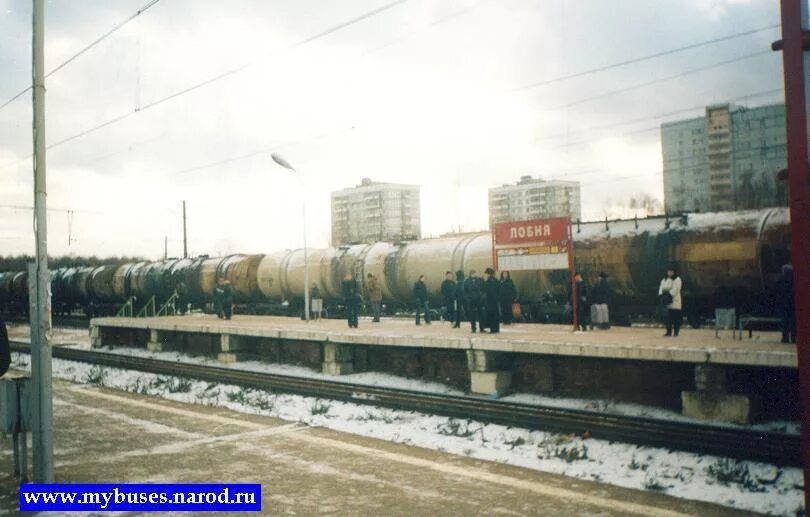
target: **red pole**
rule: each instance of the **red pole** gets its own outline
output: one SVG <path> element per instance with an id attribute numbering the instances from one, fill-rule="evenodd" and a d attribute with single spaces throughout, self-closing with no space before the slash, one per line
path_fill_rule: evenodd
<path id="1" fill-rule="evenodd" d="M 576 331 L 578 327 L 578 294 L 576 289 L 576 285 L 574 265 L 574 247 L 572 235 L 572 228 L 570 219 L 569 219 L 567 228 L 568 246 L 568 264 L 571 281 L 571 289 L 573 330 Z"/>
<path id="2" fill-rule="evenodd" d="M 807 121 L 808 93 L 805 81 L 805 60 L 803 42 L 805 35 L 803 24 L 807 19 L 808 9 L 806 0 L 781 0 L 782 42 L 785 91 L 789 196 L 791 219 L 791 258 L 794 270 L 797 334 L 797 345 L 802 434 L 801 438 L 805 485 L 805 509 L 810 509 L 810 413 L 810 241 L 807 237 L 810 233 L 810 170 L 808 166 L 808 132 Z"/>

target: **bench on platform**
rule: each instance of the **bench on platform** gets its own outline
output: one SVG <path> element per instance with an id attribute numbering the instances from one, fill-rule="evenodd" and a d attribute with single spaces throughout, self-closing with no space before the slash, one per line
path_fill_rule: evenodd
<path id="1" fill-rule="evenodd" d="M 755 326 L 759 331 L 763 325 L 770 328 L 776 327 L 778 329 L 781 321 L 779 318 L 754 316 L 750 315 L 741 315 L 738 320 L 739 340 L 742 340 L 742 336 L 743 330 L 747 330 L 749 339 L 752 339 Z"/>

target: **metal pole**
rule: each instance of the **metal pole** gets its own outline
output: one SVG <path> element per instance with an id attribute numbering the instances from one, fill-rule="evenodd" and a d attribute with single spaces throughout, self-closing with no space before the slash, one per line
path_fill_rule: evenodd
<path id="1" fill-rule="evenodd" d="M 302 205 L 303 241 L 304 251 L 304 265 L 305 269 L 304 274 L 304 295 L 305 307 L 304 311 L 305 319 L 308 323 L 310 320 L 309 277 L 308 271 L 309 267 L 308 262 L 308 253 L 306 235 L 306 200 L 305 198 L 306 194 L 305 189 L 302 188 L 302 197 L 303 195 Z"/>
<path id="2" fill-rule="evenodd" d="M 574 246 L 572 232 L 572 226 L 569 218 L 567 234 L 568 238 L 568 267 L 571 280 L 571 300 L 573 328 L 573 332 L 578 330 L 578 303 L 579 303 L 575 275 Z"/>
<path id="3" fill-rule="evenodd" d="M 186 203 L 184 199 L 182 203 L 183 225 L 183 258 L 188 258 L 187 245 L 187 230 L 186 207 Z"/>
<path id="4" fill-rule="evenodd" d="M 44 0 L 33 0 L 33 39 L 32 43 L 33 61 L 33 136 L 34 158 L 34 218 L 36 265 L 36 276 L 28 281 L 36 283 L 36 298 L 35 309 L 31 314 L 31 328 L 36 328 L 37 340 L 31 342 L 35 424 L 33 434 L 34 480 L 41 483 L 49 483 L 54 481 L 53 460 L 53 447 L 51 350 L 48 338 L 50 327 L 50 287 L 47 256 L 46 177 L 44 57 Z"/>
<path id="5" fill-rule="evenodd" d="M 806 239 L 810 231 L 810 172 L 808 166 L 808 91 L 808 85 L 805 80 L 806 64 L 803 41 L 810 40 L 804 26 L 808 16 L 807 0 L 781 0 L 782 43 L 785 87 L 789 200 L 791 215 L 791 258 L 794 269 L 795 315 L 797 326 L 797 346 L 801 416 L 801 438 L 805 485 L 805 508 L 810 508 L 810 419 L 810 239 Z"/>

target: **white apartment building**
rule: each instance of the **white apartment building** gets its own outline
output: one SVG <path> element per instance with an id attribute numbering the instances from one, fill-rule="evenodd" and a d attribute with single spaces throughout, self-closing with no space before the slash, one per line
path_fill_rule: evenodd
<path id="1" fill-rule="evenodd" d="M 529 176 L 522 176 L 516 184 L 506 184 L 488 189 L 490 227 L 494 224 L 504 222 L 559 217 L 569 217 L 575 221 L 581 218 L 580 186 L 579 182 L 553 180 L 549 181 Z"/>
<path id="2" fill-rule="evenodd" d="M 418 239 L 421 238 L 420 201 L 420 186 L 414 185 L 374 182 L 367 178 L 363 178 L 360 185 L 331 193 L 332 246 L 337 246 L 349 244 Z"/>

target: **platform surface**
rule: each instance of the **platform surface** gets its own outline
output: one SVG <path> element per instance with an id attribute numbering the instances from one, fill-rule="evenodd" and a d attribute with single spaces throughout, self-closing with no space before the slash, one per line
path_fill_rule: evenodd
<path id="1" fill-rule="evenodd" d="M 264 416 L 249 415 L 211 407 L 184 404 L 91 386 L 54 382 L 55 476 L 57 482 L 109 483 L 114 482 L 261 483 L 263 488 L 263 513 L 301 515 L 467 515 L 490 514 L 517 515 L 743 515 L 729 508 L 560 476 L 317 428 Z M 7 468 L 0 469 L 0 513 L 14 514 L 19 494 Z M 5 450 L 3 460 L 11 462 L 10 454 Z"/>
<path id="2" fill-rule="evenodd" d="M 661 328 L 632 328 L 622 327 L 584 332 L 573 332 L 568 325 L 515 324 L 503 327 L 499 334 L 472 334 L 468 323 L 457 330 L 445 322 L 416 326 L 412 320 L 390 319 L 377 323 L 361 319 L 359 328 L 350 330 L 344 320 L 321 320 L 308 323 L 297 318 L 266 316 L 235 315 L 230 321 L 222 320 L 213 315 L 193 314 L 192 315 L 145 318 L 98 318 L 91 320 L 91 327 L 144 329 L 185 332 L 239 335 L 283 339 L 340 343 L 344 344 L 477 350 L 601 358 L 797 368 L 796 346 L 779 343 L 781 335 L 775 332 L 755 332 L 753 339 L 732 340 L 731 331 L 721 331 L 718 339 L 713 329 L 682 328 L 679 338 L 664 337 Z"/>

